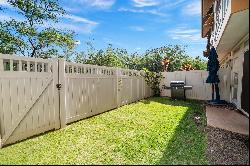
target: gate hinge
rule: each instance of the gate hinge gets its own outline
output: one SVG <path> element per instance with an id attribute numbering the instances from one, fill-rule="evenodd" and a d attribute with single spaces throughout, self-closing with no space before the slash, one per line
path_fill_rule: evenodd
<path id="1" fill-rule="evenodd" d="M 57 89 L 60 90 L 62 86 L 62 84 L 56 84 Z"/>

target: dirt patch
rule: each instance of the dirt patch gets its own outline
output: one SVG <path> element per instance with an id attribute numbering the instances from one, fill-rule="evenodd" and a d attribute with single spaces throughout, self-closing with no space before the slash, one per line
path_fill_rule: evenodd
<path id="1" fill-rule="evenodd" d="M 222 129 L 210 127 L 206 127 L 206 129 L 208 141 L 207 156 L 209 161 L 209 164 L 214 165 L 249 165 L 249 136 L 239 134 L 228 131 Z"/>

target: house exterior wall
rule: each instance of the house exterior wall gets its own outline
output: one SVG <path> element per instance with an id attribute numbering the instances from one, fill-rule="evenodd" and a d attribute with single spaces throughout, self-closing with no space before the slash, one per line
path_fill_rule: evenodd
<path id="1" fill-rule="evenodd" d="M 213 45 L 216 49 L 218 54 L 221 68 L 231 69 L 229 79 L 226 81 L 230 84 L 229 93 L 223 93 L 229 95 L 226 100 L 232 103 L 245 113 L 241 108 L 241 96 L 243 89 L 242 88 L 243 68 L 244 58 L 244 54 L 249 48 L 249 31 L 245 30 L 249 28 L 249 15 L 247 14 L 249 9 L 249 0 L 224 0 L 218 1 L 214 0 L 214 9 L 213 13 L 214 17 L 214 22 L 212 26 L 210 26 L 211 32 L 208 42 Z M 202 13 L 204 13 L 206 8 L 204 6 L 206 0 L 202 0 Z M 205 29 L 202 29 L 202 33 L 203 35 Z M 247 21 L 245 19 L 248 17 Z"/>
<path id="2" fill-rule="evenodd" d="M 237 43 L 230 52 L 230 53 L 226 55 L 220 63 L 220 67 L 223 68 L 228 68 L 231 70 L 230 75 L 231 79 L 228 80 L 230 85 L 230 93 L 228 93 L 228 100 L 226 101 L 233 103 L 237 108 L 241 110 L 241 95 L 243 90 L 242 88 L 243 68 L 244 58 L 244 54 L 248 49 L 249 51 L 249 34 L 247 34 L 244 38 L 237 42 Z M 245 113 L 243 109 L 242 111 Z M 237 80 L 234 79 L 237 78 Z M 236 94 L 236 98 L 235 96 Z"/>
<path id="3" fill-rule="evenodd" d="M 242 88 L 243 69 L 244 58 L 244 54 L 249 48 L 249 33 L 243 40 L 239 41 L 239 42 L 234 49 L 232 49 L 231 53 L 231 57 L 229 61 L 227 62 L 231 68 L 231 87 L 230 92 L 231 90 L 230 97 L 230 101 L 236 105 L 238 109 L 241 109 L 241 94 L 243 89 Z M 234 78 L 237 74 L 238 78 L 238 84 L 235 84 L 234 79 Z M 235 99 L 234 94 L 237 88 L 237 96 Z"/>

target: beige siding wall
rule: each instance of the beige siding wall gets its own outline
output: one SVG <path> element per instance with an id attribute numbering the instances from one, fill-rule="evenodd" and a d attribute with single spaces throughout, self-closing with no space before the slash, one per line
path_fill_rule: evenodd
<path id="1" fill-rule="evenodd" d="M 230 95 L 231 79 L 231 71 L 230 67 L 226 67 L 224 68 L 220 68 L 219 72 L 218 73 L 220 81 L 219 86 L 220 91 L 220 95 L 221 99 L 222 99 L 228 102 L 232 102 L 230 100 Z"/>
<path id="2" fill-rule="evenodd" d="M 234 103 L 240 110 L 241 108 L 241 100 L 242 86 L 243 70 L 244 56 L 244 52 L 249 49 L 249 34 L 248 34 L 240 41 L 237 44 L 231 52 L 231 60 L 229 64 L 230 64 L 231 70 L 231 86 L 232 84 L 230 91 L 231 91 L 230 96 L 230 101 Z M 239 75 L 238 76 L 238 82 L 237 86 L 235 86 L 234 79 L 235 74 Z M 237 88 L 237 96 L 234 100 L 234 94 L 233 96 L 235 90 L 234 87 Z"/>
<path id="3" fill-rule="evenodd" d="M 233 103 L 238 107 L 236 108 L 241 109 L 241 94 L 243 90 L 242 87 L 243 70 L 244 56 L 244 52 L 247 50 L 249 50 L 249 34 L 248 34 L 240 40 L 233 48 L 227 56 L 223 58 L 223 61 L 221 61 L 221 71 L 227 72 L 230 77 L 228 78 L 224 78 L 228 87 L 229 91 L 228 90 L 229 94 L 226 94 L 226 95 L 228 99 L 226 100 Z M 238 77 L 238 84 L 235 84 L 234 78 L 236 74 Z M 234 97 L 235 95 L 236 97 L 236 98 Z"/>

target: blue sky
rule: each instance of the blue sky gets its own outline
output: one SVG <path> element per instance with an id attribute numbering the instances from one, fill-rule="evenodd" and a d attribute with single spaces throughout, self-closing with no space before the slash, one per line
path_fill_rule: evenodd
<path id="1" fill-rule="evenodd" d="M 143 53 L 146 49 L 158 47 L 168 44 L 178 44 L 187 46 L 187 53 L 193 57 L 198 56 L 202 57 L 202 52 L 205 48 L 206 40 L 201 38 L 201 32 L 200 0 L 60 0 L 59 2 L 64 9 L 69 13 L 62 17 L 56 27 L 75 31 L 77 33 L 76 38 L 79 42 L 77 48 L 79 50 L 86 50 L 86 42 L 93 39 L 94 46 L 98 48 L 105 48 L 108 44 L 112 44 L 115 47 L 124 48 L 131 52 L 137 51 Z M 0 5 L 7 7 L 7 11 L 0 14 L 0 20 L 5 20 L 11 17 L 17 17 L 17 16 L 4 0 L 0 0 Z"/>

